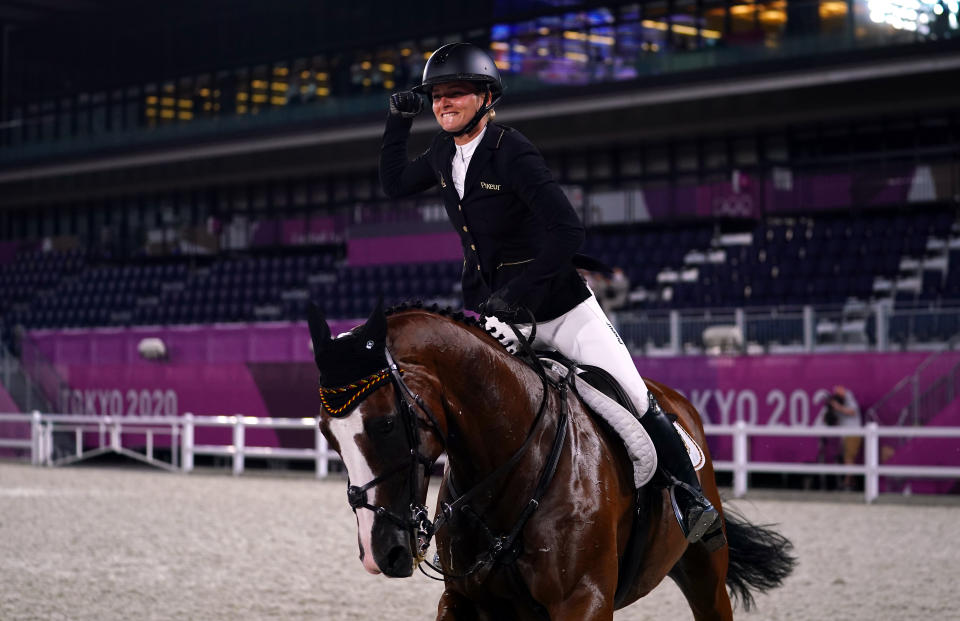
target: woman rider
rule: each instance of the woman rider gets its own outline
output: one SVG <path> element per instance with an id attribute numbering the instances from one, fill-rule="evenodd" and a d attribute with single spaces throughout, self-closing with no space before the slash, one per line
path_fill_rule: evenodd
<path id="1" fill-rule="evenodd" d="M 668 416 L 658 406 L 650 407 L 647 389 L 620 337 L 575 269 L 576 253 L 584 238 L 584 227 L 536 148 L 518 131 L 492 122 L 493 110 L 503 91 L 497 67 L 485 52 L 470 43 L 453 43 L 438 48 L 426 63 L 421 84 L 412 91 L 393 93 L 380 155 L 380 179 L 385 194 L 392 198 L 411 195 L 439 185 L 449 219 L 460 236 L 464 252 L 462 287 L 465 308 L 483 313 L 486 326 L 504 335 L 514 334 L 503 322 L 518 323 L 528 316 L 519 309 L 529 309 L 537 323 L 536 346 L 552 347 L 571 360 L 604 368 L 617 379 L 632 399 L 643 426 L 656 445 L 659 465 L 670 474 L 677 505 L 677 516 L 686 537 L 692 542 L 700 539 L 717 518 L 717 511 L 704 496 L 684 445 Z M 410 162 L 407 153 L 407 142 L 413 119 L 423 108 L 421 93 L 431 98 L 433 113 L 441 129 L 427 151 Z M 507 348 L 515 351 L 515 340 Z"/>

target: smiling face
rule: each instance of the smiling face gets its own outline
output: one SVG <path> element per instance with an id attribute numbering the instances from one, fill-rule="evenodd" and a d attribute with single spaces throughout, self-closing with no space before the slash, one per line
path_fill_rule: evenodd
<path id="1" fill-rule="evenodd" d="M 476 84 L 466 81 L 458 81 L 438 84 L 432 87 L 431 91 L 433 112 L 441 128 L 445 131 L 452 133 L 459 131 L 471 120 L 483 104 L 485 95 L 477 90 Z M 477 128 L 482 128 L 485 122 L 485 118 L 478 123 Z"/>

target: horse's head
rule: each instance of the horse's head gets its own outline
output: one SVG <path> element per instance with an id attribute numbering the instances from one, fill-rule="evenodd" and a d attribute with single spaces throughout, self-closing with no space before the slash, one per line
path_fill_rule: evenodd
<path id="1" fill-rule="evenodd" d="M 320 429 L 333 449 L 341 456 L 349 476 L 348 499 L 356 515 L 361 559 L 368 572 L 403 578 L 412 574 L 418 551 L 418 530 L 426 516 L 425 504 L 429 467 L 443 450 L 437 421 L 410 391 L 407 382 L 415 378 L 396 365 L 387 350 L 387 320 L 379 304 L 366 323 L 334 339 L 322 313 L 316 306 L 311 306 L 308 316 L 316 363 L 320 373 L 321 412 Z"/>

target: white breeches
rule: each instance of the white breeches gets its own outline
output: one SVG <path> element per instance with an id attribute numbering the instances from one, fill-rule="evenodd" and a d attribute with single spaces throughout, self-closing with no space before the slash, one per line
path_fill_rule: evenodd
<path id="1" fill-rule="evenodd" d="M 629 351 L 601 308 L 595 297 L 591 295 L 588 299 L 558 318 L 538 324 L 534 344 L 535 348 L 551 348 L 577 363 L 600 367 L 614 376 L 631 398 L 639 414 L 644 415 L 648 408 L 647 388 L 636 368 Z M 525 334 L 529 335 L 529 324 L 519 326 Z M 510 329 L 504 325 L 500 330 L 510 334 Z"/>

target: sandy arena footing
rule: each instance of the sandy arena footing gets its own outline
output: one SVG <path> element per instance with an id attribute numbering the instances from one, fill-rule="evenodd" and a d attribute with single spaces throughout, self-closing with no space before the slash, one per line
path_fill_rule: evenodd
<path id="1" fill-rule="evenodd" d="M 347 503 L 343 477 L 320 481 L 304 476 L 247 475 L 237 478 L 217 473 L 178 475 L 136 468 L 81 467 L 53 469 L 0 462 L 0 620 L 195 619 L 199 620 L 272 619 L 360 620 L 387 618 L 396 621 L 433 619 L 442 585 L 419 575 L 401 581 L 366 574 L 358 559 L 355 521 Z M 793 541 L 800 564 L 783 588 L 758 597 L 755 612 L 737 612 L 737 619 L 861 621 L 957 618 L 960 600 L 955 578 L 960 574 L 960 556 L 956 552 L 957 503 L 862 503 L 862 496 L 811 496 L 765 494 L 729 503 L 754 522 L 779 524 L 777 529 Z M 613 616 L 618 621 L 693 619 L 678 589 L 668 579 L 649 596 Z"/>

